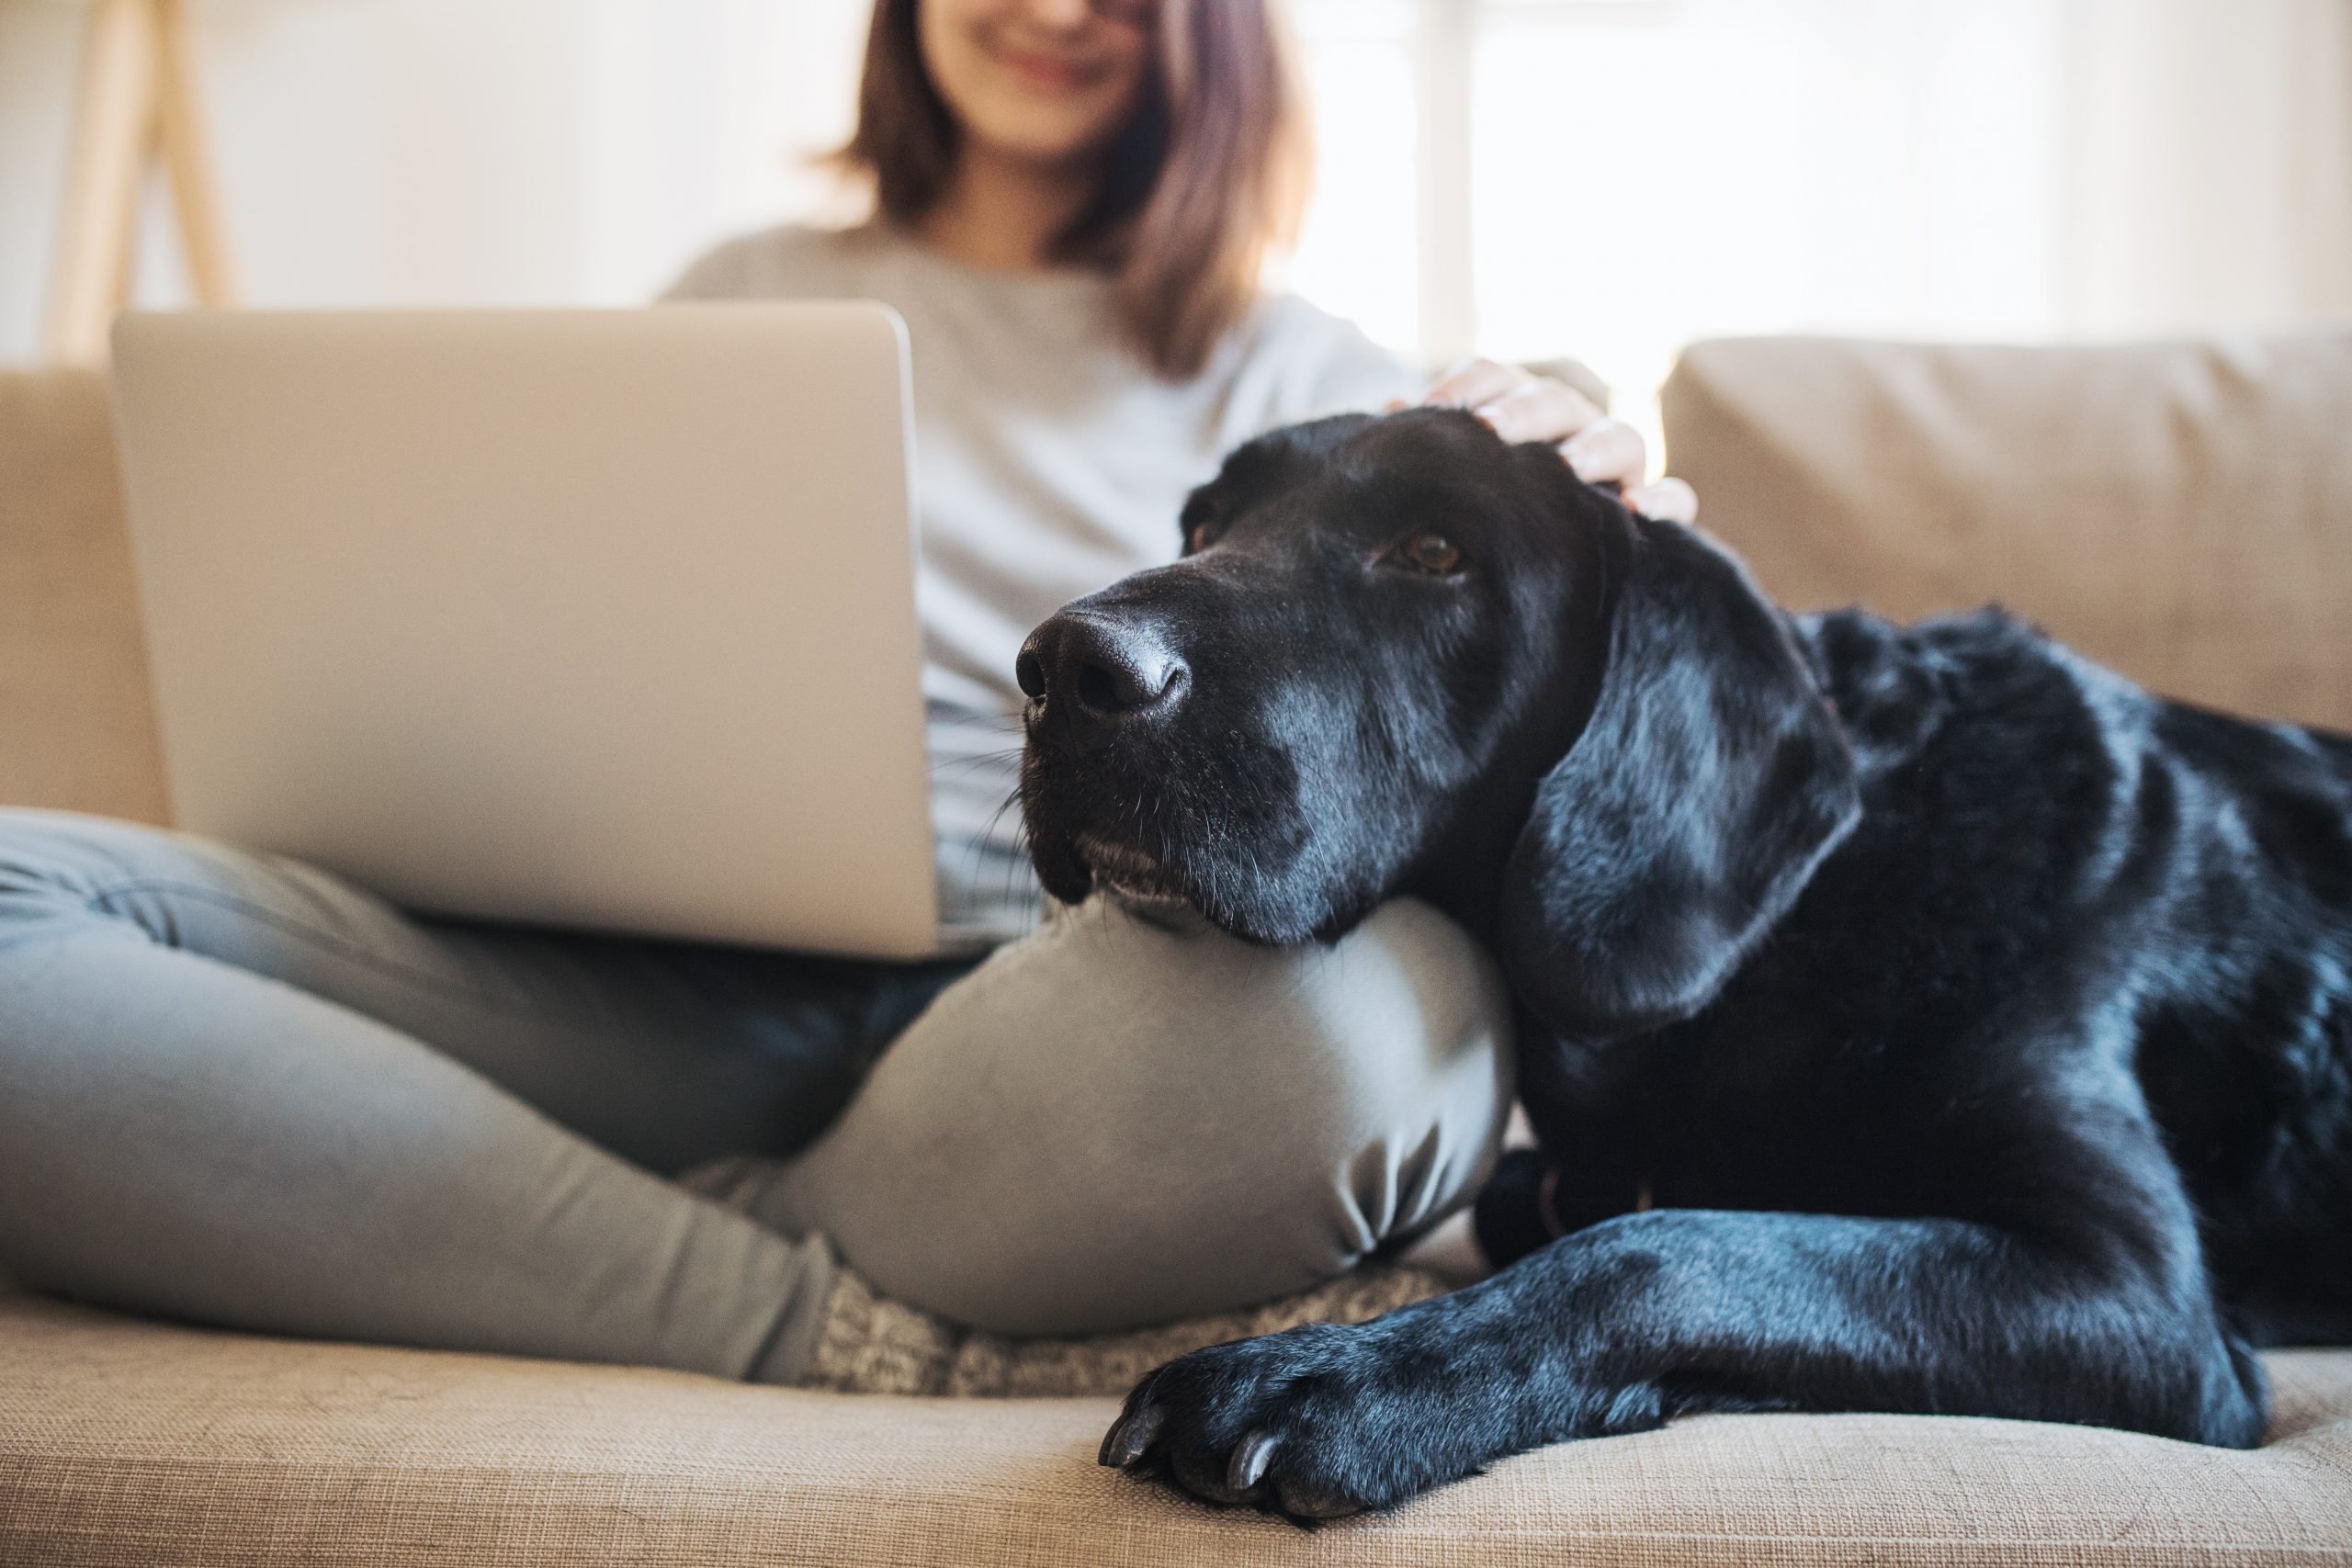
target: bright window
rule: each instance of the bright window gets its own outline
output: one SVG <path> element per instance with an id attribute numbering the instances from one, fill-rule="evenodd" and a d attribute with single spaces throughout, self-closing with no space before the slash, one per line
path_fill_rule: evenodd
<path id="1" fill-rule="evenodd" d="M 1435 365 L 1474 352 L 1522 360 L 1573 354 L 1621 391 L 1620 412 L 1652 425 L 1655 390 L 1679 345 L 1704 334 L 1811 330 L 1950 336 L 2046 336 L 2070 326 L 2068 149 L 2080 135 L 2058 74 L 2071 39 L 2067 6 L 2053 0 L 1298 0 L 1295 13 L 1317 102 L 1322 185 L 1292 274 L 1294 285 L 1401 351 Z"/>

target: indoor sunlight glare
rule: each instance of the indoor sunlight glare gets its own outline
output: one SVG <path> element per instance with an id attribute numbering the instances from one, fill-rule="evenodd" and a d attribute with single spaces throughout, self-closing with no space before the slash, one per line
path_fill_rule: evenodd
<path id="1" fill-rule="evenodd" d="M 1478 353 L 1521 361 L 1580 357 L 1617 390 L 1617 411 L 1657 436 L 1656 391 L 1679 346 L 1702 335 L 1804 331 L 1950 336 L 2036 336 L 2062 330 L 2058 157 L 2070 129 L 2053 76 L 2064 17 L 2054 0 L 1875 5 L 1867 0 L 1424 0 L 1418 5 L 1308 0 L 1296 17 L 1317 102 L 1321 179 L 1293 276 L 1303 291 L 1409 355 L 1436 357 L 1422 319 L 1430 302 L 1417 272 L 1416 196 L 1435 182 L 1467 181 L 1472 224 L 1467 311 Z M 1470 39 L 1461 165 L 1433 164 L 1429 127 L 1409 111 L 1432 101 L 1426 29 L 1455 5 Z"/>

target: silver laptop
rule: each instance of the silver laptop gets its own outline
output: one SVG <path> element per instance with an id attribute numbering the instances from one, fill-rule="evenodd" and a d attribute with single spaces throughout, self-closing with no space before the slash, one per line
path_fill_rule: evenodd
<path id="1" fill-rule="evenodd" d="M 181 828 L 314 862 L 419 911 L 882 957 L 921 956 L 937 941 L 910 499 L 909 370 L 903 325 L 876 304 L 695 304 L 640 310 L 159 314 L 125 317 L 114 334 L 118 431 L 171 802 Z"/>

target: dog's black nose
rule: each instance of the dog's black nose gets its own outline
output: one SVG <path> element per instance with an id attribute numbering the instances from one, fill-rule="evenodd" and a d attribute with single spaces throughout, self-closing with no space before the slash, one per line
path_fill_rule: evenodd
<path id="1" fill-rule="evenodd" d="M 1016 661 L 1015 677 L 1024 694 L 1042 703 L 1041 720 L 1068 727 L 1072 733 L 1103 735 L 1134 719 L 1163 715 L 1180 702 L 1190 679 L 1186 666 L 1152 627 L 1065 611 L 1046 621 L 1029 637 Z"/>

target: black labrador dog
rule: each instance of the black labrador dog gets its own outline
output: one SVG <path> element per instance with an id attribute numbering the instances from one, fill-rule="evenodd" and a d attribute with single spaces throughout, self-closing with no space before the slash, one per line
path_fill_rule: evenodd
<path id="1" fill-rule="evenodd" d="M 1510 447 L 1468 414 L 1422 411 L 1295 426 L 1240 447 L 1183 510 L 1184 558 L 1068 606 L 1031 637 L 1016 671 L 1029 701 L 1022 797 L 1036 869 L 1052 895 L 1181 898 L 1252 942 L 1329 941 L 1399 893 L 1442 908 L 1499 955 L 1520 1010 L 1521 1090 L 1544 1153 L 1508 1160 L 1478 1202 L 1479 1236 L 1501 1270 L 1478 1285 L 1353 1326 L 1312 1326 L 1185 1355 L 1141 1382 L 1102 1445 L 1102 1462 L 1154 1472 L 1200 1496 L 1310 1519 L 1389 1506 L 1537 1445 L 1653 1427 L 1683 1412 L 1775 1410 L 1955 1413 L 2097 1424 L 2228 1447 L 2259 1441 L 2267 1397 L 2255 1344 L 2352 1340 L 2352 738 L 2234 719 L 2150 696 L 1995 611 L 1901 629 L 1859 612 L 1789 617 L 1700 534 L 1634 516 L 1538 446 Z"/>

